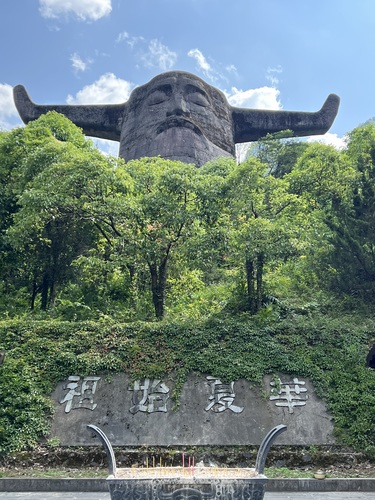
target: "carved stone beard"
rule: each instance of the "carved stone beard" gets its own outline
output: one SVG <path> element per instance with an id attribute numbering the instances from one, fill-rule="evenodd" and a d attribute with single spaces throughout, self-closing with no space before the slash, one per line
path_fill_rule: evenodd
<path id="1" fill-rule="evenodd" d="M 130 150 L 128 141 L 126 144 L 121 143 L 123 149 L 120 148 L 119 156 L 127 159 L 137 159 L 143 157 L 149 157 L 160 156 L 163 158 L 176 161 L 180 161 L 184 163 L 190 163 L 200 167 L 212 159 L 225 156 L 231 157 L 234 156 L 209 141 L 202 134 L 198 134 L 193 130 L 183 127 L 172 127 L 163 131 L 151 139 L 146 137 L 142 143 L 137 142 L 133 143 L 134 147 Z"/>

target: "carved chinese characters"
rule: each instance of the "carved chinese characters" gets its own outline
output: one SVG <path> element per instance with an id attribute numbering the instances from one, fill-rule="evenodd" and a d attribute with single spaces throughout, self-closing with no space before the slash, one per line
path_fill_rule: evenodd
<path id="1" fill-rule="evenodd" d="M 169 388 L 160 380 L 151 380 L 147 378 L 142 381 L 137 380 L 129 390 L 133 391 L 133 396 L 132 400 L 133 406 L 129 409 L 130 413 L 134 414 L 139 411 L 148 413 L 159 412 L 167 412 L 167 401 L 169 397 Z"/>
<path id="2" fill-rule="evenodd" d="M 210 404 L 204 409 L 207 411 L 211 410 L 217 413 L 220 413 L 228 409 L 235 413 L 241 413 L 245 408 L 234 405 L 235 394 L 234 391 L 234 382 L 227 384 L 223 384 L 220 379 L 214 377 L 208 376 L 207 379 L 211 386 L 211 395 L 209 396 Z"/>
<path id="3" fill-rule="evenodd" d="M 170 388 L 162 380 L 146 378 L 142 380 L 137 380 L 127 389 L 133 393 L 130 401 L 128 411 L 134 415 L 140 412 L 147 413 L 168 412 L 167 404 L 170 396 Z M 66 393 L 59 403 L 65 405 L 65 413 L 70 413 L 71 410 L 84 409 L 95 410 L 97 406 L 94 397 L 100 377 L 88 376 L 82 378 L 78 376 L 70 376 L 64 386 Z M 295 407 L 305 406 L 308 398 L 305 382 L 295 377 L 290 381 L 282 382 L 280 378 L 276 381 L 269 382 L 272 388 L 269 400 L 274 401 L 276 406 L 288 408 L 289 414 L 293 414 Z M 207 412 L 221 413 L 227 410 L 235 414 L 243 413 L 244 407 L 235 404 L 236 395 L 234 388 L 234 382 L 224 383 L 219 379 L 211 376 L 206 376 L 210 392 L 207 396 L 207 405 L 203 408 Z M 190 395 L 194 400 L 194 394 Z"/>
<path id="4" fill-rule="evenodd" d="M 304 386 L 305 386 L 305 381 L 299 381 L 299 379 L 295 377 L 292 381 L 282 383 L 279 377 L 277 384 L 276 382 L 271 382 L 272 389 L 270 399 L 271 401 L 275 401 L 276 406 L 283 407 L 287 407 L 290 414 L 294 413 L 294 407 L 299 406 L 305 406 L 308 398 L 306 394 L 307 390 Z"/>
<path id="5" fill-rule="evenodd" d="M 230 380 L 206 374 L 192 373 L 187 377 L 182 387 L 178 387 L 176 374 L 158 378 L 147 377 L 134 380 L 124 373 L 107 376 L 79 376 L 74 374 L 58 385 L 52 396 L 55 406 L 51 435 L 58 438 L 63 445 L 90 445 L 86 429 L 86 424 L 93 424 L 107 430 L 115 446 L 160 445 L 236 445 L 259 444 L 266 429 L 281 423 L 288 425 L 288 436 L 283 438 L 287 444 L 304 445 L 323 443 L 334 443 L 333 432 L 333 423 L 323 400 L 317 396 L 311 381 L 298 376 L 281 373 L 275 376 L 267 374 L 261 382 L 256 384 L 244 379 Z"/>
<path id="6" fill-rule="evenodd" d="M 94 403 L 94 397 L 96 390 L 97 384 L 101 377 L 87 376 L 82 379 L 78 376 L 70 376 L 64 390 L 68 391 L 64 398 L 58 403 L 65 404 L 65 413 L 68 413 L 72 410 L 83 408 L 93 410 L 96 408 L 97 404 Z"/>

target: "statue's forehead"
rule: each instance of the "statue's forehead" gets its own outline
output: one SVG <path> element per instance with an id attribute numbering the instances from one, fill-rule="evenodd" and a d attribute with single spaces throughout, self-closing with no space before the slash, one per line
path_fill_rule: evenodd
<path id="1" fill-rule="evenodd" d="M 218 98 L 220 94 L 216 89 L 197 77 L 189 73 L 165 73 L 154 78 L 147 83 L 134 89 L 129 99 L 129 101 L 135 102 L 143 99 L 156 90 L 161 89 L 159 90 L 169 89 L 172 93 L 178 90 L 187 91 L 191 91 L 195 89 L 212 97 Z"/>
<path id="2" fill-rule="evenodd" d="M 143 86 L 147 93 L 159 88 L 167 87 L 171 87 L 173 89 L 181 88 L 182 89 L 188 88 L 195 87 L 206 92 L 210 93 L 210 87 L 201 80 L 197 78 L 190 76 L 180 75 L 176 76 L 170 75 L 163 75 L 162 77 L 156 78 L 152 80 L 148 83 Z"/>

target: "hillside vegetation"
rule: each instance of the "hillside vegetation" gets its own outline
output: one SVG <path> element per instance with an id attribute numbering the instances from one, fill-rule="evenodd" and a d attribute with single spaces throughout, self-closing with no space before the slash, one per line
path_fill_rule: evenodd
<path id="1" fill-rule="evenodd" d="M 211 374 L 228 381 L 243 377 L 258 383 L 264 374 L 282 372 L 309 377 L 333 414 L 338 441 L 375 456 L 375 371 L 366 366 L 366 357 L 375 340 L 374 308 L 375 286 L 375 196 L 375 126 L 367 125 L 350 132 L 346 149 L 339 151 L 330 146 L 267 138 L 253 146 L 246 161 L 239 165 L 228 159 L 219 159 L 201 168 L 153 157 L 125 163 L 120 159 L 101 155 L 73 124 L 58 113 L 50 113 L 22 128 L 0 133 L 0 351 L 7 353 L 0 369 L 0 453 L 31 447 L 47 433 L 52 409 L 48 397 L 58 381 L 74 373 L 80 375 L 126 372 L 133 377 L 158 377 L 171 373 L 177 382 L 175 400 L 189 371 Z"/>

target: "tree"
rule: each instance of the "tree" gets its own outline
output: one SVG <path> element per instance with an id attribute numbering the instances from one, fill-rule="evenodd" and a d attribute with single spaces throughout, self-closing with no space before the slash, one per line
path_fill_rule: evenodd
<path id="1" fill-rule="evenodd" d="M 147 266 L 150 277 L 152 298 L 155 314 L 158 319 L 163 318 L 165 310 L 165 298 L 169 264 L 174 252 L 195 232 L 199 229 L 197 195 L 199 180 L 199 170 L 192 165 L 155 158 L 144 159 L 130 162 L 126 165 L 126 171 L 131 177 L 134 183 L 134 188 L 127 219 L 119 227 L 124 245 L 135 261 L 143 261 Z"/>
<path id="2" fill-rule="evenodd" d="M 119 282 L 119 273 L 126 276 L 122 283 L 127 282 L 127 297 L 135 306 L 135 283 L 147 273 L 150 279 L 150 290 L 156 317 L 163 318 L 169 266 L 172 258 L 190 236 L 199 234 L 198 211 L 208 224 L 214 218 L 208 213 L 215 200 L 214 186 L 200 183 L 203 177 L 194 166 L 158 158 L 135 161 L 125 165 L 122 160 L 103 156 L 82 137 L 82 133 L 63 117 L 51 112 L 17 132 L 18 140 L 10 144 L 15 160 L 20 157 L 14 152 L 21 147 L 22 159 L 10 169 L 14 180 L 13 213 L 9 212 L 11 221 L 4 233 L 12 255 L 17 255 L 20 274 L 30 296 L 30 303 L 33 308 L 39 295 L 43 311 L 55 304 L 57 296 L 62 294 L 66 285 L 71 291 L 73 283 L 81 283 L 80 293 L 83 299 L 91 294 L 89 282 L 94 283 L 93 268 L 98 273 L 101 268 L 101 289 L 108 294 L 114 281 Z M 67 121 L 67 133 L 63 128 Z"/>
<path id="3" fill-rule="evenodd" d="M 353 189 L 350 208 L 344 211 L 337 228 L 337 247 L 336 264 L 340 272 L 337 284 L 341 290 L 360 296 L 366 301 L 373 301 L 375 296 L 375 237 L 374 233 L 375 221 L 375 127 L 372 123 L 363 127 L 358 127 L 348 134 L 347 156 L 356 172 L 357 177 Z"/>
<path id="4" fill-rule="evenodd" d="M 92 247 L 99 236 L 105 234 L 106 225 L 111 224 L 111 216 L 106 212 L 103 218 L 103 197 L 108 204 L 114 190 L 123 185 L 121 177 L 126 175 L 116 168 L 119 161 L 104 156 L 85 140 L 81 131 L 65 118 L 55 113 L 50 113 L 25 127 L 24 132 L 15 134 L 23 139 L 15 144 L 14 150 L 28 142 L 25 138 L 33 138 L 21 161 L 14 165 L 11 175 L 16 180 L 15 187 L 16 194 L 12 224 L 6 229 L 6 241 L 18 255 L 23 276 L 31 295 L 30 303 L 33 309 L 37 295 L 41 294 L 41 308 L 45 310 L 54 304 L 58 287 L 72 278 L 73 272 L 71 265 L 74 259 Z"/>
<path id="5" fill-rule="evenodd" d="M 229 206 L 232 229 L 232 253 L 243 262 L 246 282 L 246 309 L 252 314 L 259 312 L 263 304 L 264 296 L 264 277 L 266 266 L 272 259 L 286 258 L 296 252 L 302 232 L 301 215 L 301 199 L 296 195 L 289 192 L 289 186 L 286 180 L 267 175 L 267 165 L 261 163 L 253 158 L 238 166 L 228 178 L 229 188 Z"/>
<path id="6" fill-rule="evenodd" d="M 40 148 L 57 143 L 62 140 L 75 144 L 80 147 L 90 147 L 79 129 L 73 125 L 64 117 L 55 113 L 51 113 L 32 123 L 27 126 L 7 132 L 1 134 L 0 147 L 0 183 L 1 187 L 0 208 L 0 271 L 3 290 L 6 295 L 29 285 L 30 268 L 26 272 L 21 268 L 26 267 L 25 258 L 19 256 L 10 243 L 7 234 L 13 223 L 13 218 L 19 209 L 18 200 L 33 178 L 46 165 L 42 162 L 38 163 L 30 161 Z"/>
<path id="7" fill-rule="evenodd" d="M 200 223 L 199 230 L 192 234 L 187 243 L 186 247 L 187 253 L 186 257 L 196 269 L 203 270 L 206 284 L 222 279 L 222 269 L 228 268 L 228 244 L 229 240 L 228 219 L 228 176 L 237 168 L 235 161 L 229 158 L 220 158 L 206 164 L 199 169 L 199 182 L 197 186 L 197 199 Z"/>
<path id="8" fill-rule="evenodd" d="M 332 146 L 315 143 L 310 145 L 299 159 L 294 169 L 284 178 L 289 182 L 291 191 L 304 199 L 306 204 L 306 211 L 315 221 L 315 231 L 313 231 L 310 249 L 310 256 L 306 261 L 306 265 L 315 270 L 320 279 L 320 286 L 325 289 L 336 288 L 342 279 L 347 285 L 349 290 L 353 283 L 349 277 L 351 273 L 354 247 L 348 224 L 353 216 L 353 198 L 358 182 L 358 173 L 354 167 L 352 161 L 346 151 L 338 151 Z"/>
<path id="9" fill-rule="evenodd" d="M 290 138 L 285 138 L 288 132 L 288 130 L 278 134 L 269 134 L 252 145 L 247 154 L 247 158 L 255 157 L 262 163 L 267 164 L 268 168 L 268 173 L 280 178 L 292 171 L 298 159 L 308 147 L 308 143 L 292 137 L 292 133 L 290 130 Z"/>

